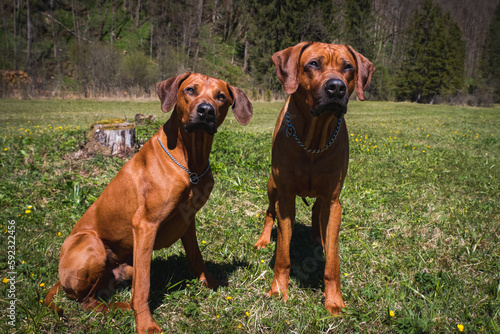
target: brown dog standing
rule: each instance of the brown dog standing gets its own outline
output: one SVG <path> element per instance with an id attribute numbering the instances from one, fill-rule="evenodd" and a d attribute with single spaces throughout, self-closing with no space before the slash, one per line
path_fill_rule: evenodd
<path id="1" fill-rule="evenodd" d="M 374 69 L 372 63 L 350 46 L 308 42 L 302 42 L 297 45 L 275 53 L 272 58 L 278 77 L 289 96 L 279 116 L 274 130 L 272 152 L 272 170 L 268 184 L 269 205 L 262 234 L 255 245 L 256 248 L 266 247 L 269 242 L 274 219 L 278 219 L 278 233 L 274 276 L 269 295 L 282 294 L 287 301 L 290 267 L 290 243 L 295 216 L 295 196 L 316 198 L 312 214 L 313 240 L 321 240 L 326 257 L 324 277 L 325 291 L 325 308 L 333 314 L 338 314 L 345 305 L 340 292 L 340 281 L 338 239 L 341 220 L 341 209 L 339 198 L 347 171 L 349 143 L 344 117 L 350 95 L 355 88 L 359 99 L 364 101 L 364 90 L 370 82 Z"/>
<path id="2" fill-rule="evenodd" d="M 153 250 L 168 247 L 181 238 L 191 268 L 206 286 L 215 289 L 220 285 L 206 270 L 197 242 L 195 226 L 195 213 L 206 203 L 214 184 L 209 162 L 209 157 L 214 134 L 224 119 L 230 106 L 239 124 L 247 125 L 252 115 L 252 106 L 243 92 L 223 81 L 198 74 L 185 73 L 156 84 L 163 112 L 168 112 L 173 108 L 172 116 L 159 130 L 119 172 L 78 222 L 62 246 L 59 265 L 59 281 L 49 292 L 44 303 L 54 309 L 52 299 L 61 286 L 70 298 L 82 302 L 82 308 L 107 311 L 107 306 L 97 300 L 100 291 L 107 289 L 110 284 L 133 276 L 131 303 L 115 303 L 113 307 L 134 310 L 138 333 L 157 333 L 161 330 L 151 315 L 148 303 L 150 284 L 150 264 Z"/>

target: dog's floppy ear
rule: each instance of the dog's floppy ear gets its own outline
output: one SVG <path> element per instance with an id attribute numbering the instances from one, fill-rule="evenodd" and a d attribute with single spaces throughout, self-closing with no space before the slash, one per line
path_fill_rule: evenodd
<path id="1" fill-rule="evenodd" d="M 299 63 L 300 57 L 305 49 L 314 42 L 302 42 L 294 46 L 277 52 L 273 55 L 271 59 L 275 66 L 277 75 L 284 88 L 286 93 L 290 95 L 294 93 L 297 89 L 299 84 L 299 80 L 298 76 L 299 72 Z"/>
<path id="2" fill-rule="evenodd" d="M 161 107 L 162 111 L 166 113 L 172 110 L 177 102 L 177 98 L 178 90 L 181 84 L 184 80 L 188 78 L 191 73 L 187 72 L 176 76 L 160 82 L 156 84 L 156 90 L 159 98 L 161 102 Z"/>
<path id="3" fill-rule="evenodd" d="M 358 96 L 359 100 L 363 101 L 365 100 L 364 91 L 370 82 L 375 69 L 374 65 L 365 57 L 361 54 L 357 52 L 350 46 L 346 45 L 350 53 L 352 54 L 356 61 L 356 77 L 357 75 L 355 87 L 357 96 Z"/>
<path id="4" fill-rule="evenodd" d="M 234 116 L 238 122 L 242 125 L 247 125 L 250 121 L 253 114 L 253 109 L 252 105 L 246 95 L 239 89 L 229 84 L 227 84 L 230 93 L 233 100 L 232 108 Z"/>

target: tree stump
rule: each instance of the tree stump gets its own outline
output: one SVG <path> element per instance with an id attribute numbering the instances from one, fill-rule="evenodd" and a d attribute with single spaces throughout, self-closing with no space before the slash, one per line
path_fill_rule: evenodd
<path id="1" fill-rule="evenodd" d="M 110 119 L 106 120 L 102 120 L 91 125 L 86 146 L 89 154 L 100 154 L 108 156 L 117 155 L 127 155 L 133 152 L 135 144 L 135 124 L 121 119 Z"/>

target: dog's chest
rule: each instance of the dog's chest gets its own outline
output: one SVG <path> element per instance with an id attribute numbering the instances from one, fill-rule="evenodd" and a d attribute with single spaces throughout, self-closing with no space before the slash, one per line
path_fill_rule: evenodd
<path id="1" fill-rule="evenodd" d="M 202 182 L 189 188 L 186 201 L 186 204 L 196 210 L 200 209 L 204 206 L 208 199 L 210 195 L 211 191 L 213 187 L 213 180 L 208 182 Z"/>
<path id="2" fill-rule="evenodd" d="M 347 169 L 346 160 L 346 156 L 333 151 L 329 154 L 323 154 L 320 156 L 312 156 L 305 151 L 301 152 L 296 149 L 286 155 L 286 151 L 291 148 L 288 146 L 279 154 L 273 160 L 273 176 L 279 188 L 284 188 L 289 192 L 297 196 L 306 197 L 328 196 L 337 189 L 345 177 Z"/>

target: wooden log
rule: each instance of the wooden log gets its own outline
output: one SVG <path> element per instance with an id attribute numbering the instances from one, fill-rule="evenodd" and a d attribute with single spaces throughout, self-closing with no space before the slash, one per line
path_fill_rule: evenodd
<path id="1" fill-rule="evenodd" d="M 133 152 L 135 145 L 135 124 L 122 119 L 109 119 L 107 120 L 102 120 L 91 125 L 88 137 L 88 141 L 86 147 L 89 154 L 100 154 L 108 156 L 117 155 L 127 155 Z"/>

